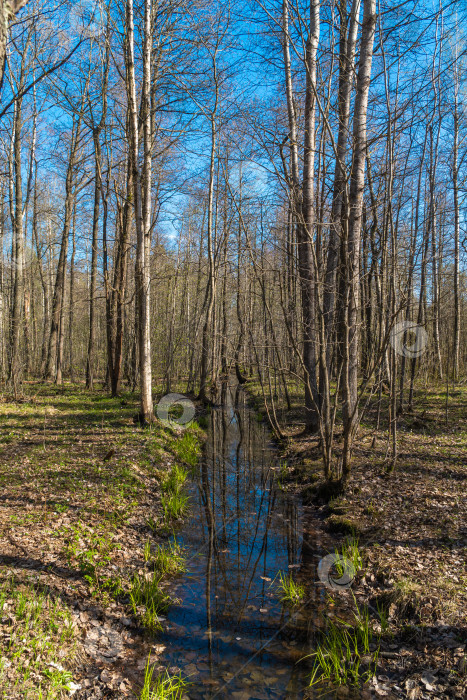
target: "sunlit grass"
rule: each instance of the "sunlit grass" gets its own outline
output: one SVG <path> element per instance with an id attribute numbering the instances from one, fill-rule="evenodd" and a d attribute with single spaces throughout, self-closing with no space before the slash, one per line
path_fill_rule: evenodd
<path id="1" fill-rule="evenodd" d="M 188 477 L 188 472 L 185 467 L 175 464 L 171 469 L 169 473 L 162 482 L 161 487 L 163 492 L 161 496 L 161 504 L 164 515 L 164 521 L 167 526 L 172 520 L 176 520 L 180 518 L 186 513 L 188 505 L 188 496 L 181 490 Z"/>
<path id="2" fill-rule="evenodd" d="M 374 651 L 370 653 L 370 646 L 374 637 L 367 607 L 361 609 L 357 608 L 352 624 L 339 619 L 335 621 L 328 619 L 326 629 L 322 634 L 315 652 L 310 656 L 315 658 L 310 680 L 310 686 L 326 683 L 330 683 L 337 686 L 346 685 L 361 687 L 375 675 L 379 652 L 379 647 Z M 361 660 L 365 657 L 365 663 Z"/>
<path id="3" fill-rule="evenodd" d="M 166 671 L 165 674 L 161 675 L 154 679 L 154 668 L 150 666 L 148 660 L 145 671 L 144 683 L 139 700 L 179 700 L 181 699 L 188 684 L 180 674 L 172 676 Z"/>
<path id="4" fill-rule="evenodd" d="M 198 463 L 201 450 L 200 433 L 200 428 L 194 421 L 182 434 L 170 442 L 170 448 L 175 457 L 191 467 L 194 467 Z"/>
<path id="5" fill-rule="evenodd" d="M 175 464 L 171 469 L 167 477 L 163 480 L 162 485 L 162 490 L 166 493 L 178 493 L 181 489 L 183 485 L 186 481 L 188 477 L 188 472 L 186 468 L 180 465 Z"/>
<path id="6" fill-rule="evenodd" d="M 146 563 L 150 561 L 152 557 L 151 548 L 151 544 L 149 538 L 148 538 L 145 543 L 143 552 L 143 556 L 144 560 Z"/>
<path id="7" fill-rule="evenodd" d="M 167 523 L 174 519 L 176 520 L 182 517 L 186 513 L 188 506 L 188 496 L 180 493 L 174 493 L 170 494 L 163 494 L 161 497 L 161 504 L 163 509 L 165 522 Z"/>
<path id="8" fill-rule="evenodd" d="M 291 606 L 299 605 L 303 600 L 305 596 L 305 591 L 304 586 L 296 582 L 290 574 L 285 574 L 281 571 L 278 575 L 279 576 L 278 589 L 281 594 L 281 602 Z"/>
<path id="9" fill-rule="evenodd" d="M 335 564 L 336 570 L 341 577 L 344 574 L 345 564 L 342 559 L 346 560 L 351 563 L 354 571 L 357 572 L 361 570 L 363 566 L 363 557 L 359 548 L 359 543 L 358 538 L 354 535 L 346 537 L 340 547 L 335 549 L 335 553 L 337 557 Z"/>
<path id="10" fill-rule="evenodd" d="M 157 572 L 153 572 L 142 575 L 135 573 L 132 579 L 130 585 L 129 597 L 133 613 L 140 621 L 143 626 L 152 631 L 161 630 L 160 615 L 167 611 L 171 601 L 170 596 L 162 589 L 161 584 L 162 576 Z"/>
<path id="11" fill-rule="evenodd" d="M 171 575 L 177 575 L 186 571 L 186 566 L 185 559 L 182 553 L 182 549 L 174 538 L 174 541 L 158 546 L 153 557 L 154 568 L 162 574 Z"/>

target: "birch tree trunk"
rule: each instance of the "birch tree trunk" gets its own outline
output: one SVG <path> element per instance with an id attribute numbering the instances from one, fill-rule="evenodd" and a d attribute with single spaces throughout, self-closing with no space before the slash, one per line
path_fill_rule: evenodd
<path id="1" fill-rule="evenodd" d="M 328 368 L 330 363 L 331 338 L 334 319 L 336 280 L 336 273 L 338 261 L 338 253 L 342 232 L 342 219 L 343 207 L 347 206 L 346 197 L 346 161 L 349 137 L 350 105 L 352 89 L 354 78 L 354 66 L 361 0 L 353 0 L 350 19 L 347 14 L 347 0 L 341 0 L 340 9 L 341 22 L 340 27 L 338 111 L 339 121 L 331 215 L 331 223 L 328 247 L 324 290 L 323 295 L 323 309 L 326 333 L 326 355 Z"/>
<path id="2" fill-rule="evenodd" d="M 81 131 L 82 105 L 78 117 L 74 116 L 69 158 L 66 177 L 65 190 L 65 205 L 64 220 L 59 257 L 56 274 L 51 314 L 51 324 L 45 373 L 45 379 L 57 381 L 57 368 L 59 356 L 60 329 L 64 299 L 68 246 L 70 231 L 74 208 L 75 192 L 74 186 L 75 182 L 75 163 Z"/>
<path id="3" fill-rule="evenodd" d="M 26 5 L 28 0 L 0 0 L 0 91 L 3 84 L 3 80 L 5 71 L 6 57 L 6 49 L 8 38 L 8 31 L 9 23 L 19 11 L 21 9 Z"/>
<path id="4" fill-rule="evenodd" d="M 316 374 L 316 349 L 315 345 L 316 333 L 315 323 L 316 313 L 316 273 L 313 236 L 314 220 L 314 177 L 316 58 L 319 39 L 320 4 L 319 0 L 312 0 L 310 8 L 310 21 L 305 60 L 306 76 L 304 164 L 302 185 L 300 184 L 298 150 L 298 130 L 293 88 L 290 52 L 289 19 L 289 7 L 288 0 L 283 0 L 282 12 L 283 50 L 290 148 L 290 179 L 292 216 L 296 223 L 299 280 L 300 284 L 303 330 L 303 362 L 305 390 L 306 431 L 316 432 L 318 427 L 319 399 Z"/>
<path id="5" fill-rule="evenodd" d="M 101 170 L 101 152 L 99 132 L 100 128 L 94 128 L 93 133 L 95 165 L 94 201 L 92 229 L 91 275 L 90 288 L 89 315 L 89 332 L 88 347 L 86 365 L 86 389 L 92 389 L 94 382 L 94 366 L 95 324 L 95 302 L 97 282 L 97 266 L 99 217 L 101 192 L 102 185 Z"/>
<path id="6" fill-rule="evenodd" d="M 136 233 L 136 272 L 135 276 L 139 362 L 140 402 L 140 420 L 143 425 L 154 420 L 152 393 L 152 379 L 150 329 L 150 279 L 149 258 L 151 231 L 150 221 L 151 205 L 151 128 L 150 95 L 152 35 L 151 16 L 151 0 L 145 0 L 144 11 L 143 70 L 143 78 L 141 104 L 141 115 L 143 127 L 143 170 L 141 174 L 138 160 L 139 150 L 138 112 L 136 98 L 136 88 L 134 50 L 134 23 L 133 0 L 127 0 L 126 13 L 127 48 L 126 55 L 127 81 L 129 112 L 129 144 L 132 163 L 134 204 Z"/>
<path id="7" fill-rule="evenodd" d="M 14 143 L 13 147 L 15 184 L 13 230 L 14 228 L 14 279 L 13 296 L 10 329 L 10 351 L 9 378 L 16 392 L 20 369 L 20 361 L 19 357 L 23 307 L 24 287 L 23 270 L 24 244 L 23 221 L 22 176 L 21 148 L 22 112 L 22 98 L 15 103 L 14 120 Z"/>
<path id="8" fill-rule="evenodd" d="M 127 188 L 125 192 L 125 201 L 123 207 L 118 206 L 118 217 L 117 222 L 118 238 L 114 264 L 112 290 L 109 289 L 106 250 L 104 245 L 104 277 L 106 285 L 106 295 L 108 359 L 112 397 L 119 393 L 122 362 L 124 319 L 124 303 L 127 279 L 127 270 L 128 250 L 132 217 L 131 199 L 133 190 L 132 169 L 130 159 L 128 159 L 127 170 Z"/>
<path id="9" fill-rule="evenodd" d="M 306 429 L 311 432 L 317 432 L 318 428 L 319 399 L 316 375 L 316 363 L 317 359 L 316 344 L 317 335 L 316 320 L 316 280 L 318 273 L 318 267 L 314 245 L 314 237 L 316 221 L 314 195 L 315 135 L 315 100 L 317 67 L 316 62 L 320 29 L 320 0 L 312 0 L 310 7 L 310 21 L 305 60 L 306 76 L 305 107 L 304 159 L 303 174 L 301 220 L 297 228 L 299 271 L 301 285 L 304 345 L 303 356 L 305 372 L 305 393 Z"/>
<path id="10" fill-rule="evenodd" d="M 459 282 L 460 268 L 459 264 L 460 252 L 459 246 L 460 236 L 460 221 L 459 198 L 458 171 L 459 121 L 457 75 L 456 77 L 454 115 L 454 142 L 453 165 L 453 184 L 454 206 L 454 327 L 453 350 L 453 375 L 454 381 L 457 381 L 459 376 L 460 350 L 460 319 L 461 315 Z"/>
<path id="11" fill-rule="evenodd" d="M 364 0 L 362 31 L 359 65 L 357 80 L 353 127 L 353 154 L 349 198 L 349 221 L 346 245 L 345 274 L 345 299 L 346 319 L 343 342 L 344 349 L 343 386 L 344 403 L 343 408 L 344 432 L 344 442 L 342 468 L 342 476 L 345 483 L 350 473 L 351 447 L 358 423 L 358 380 L 359 358 L 359 333 L 358 322 L 359 318 L 360 272 L 360 243 L 362 228 L 363 196 L 364 192 L 366 151 L 367 147 L 367 113 L 376 23 L 376 0 Z"/>
<path id="12" fill-rule="evenodd" d="M 209 331 L 211 330 L 216 291 L 216 276 L 213 245 L 213 215 L 215 172 L 215 166 L 217 143 L 216 116 L 219 94 L 216 58 L 216 51 L 212 57 L 213 77 L 215 88 L 215 102 L 210 117 L 211 145 L 210 154 L 209 173 L 207 219 L 207 242 L 208 264 L 208 278 L 206 294 L 206 314 L 202 334 L 200 381 L 199 399 L 204 402 L 208 402 L 207 389 L 208 368 L 210 345 L 213 341 L 213 337 L 209 338 Z"/>

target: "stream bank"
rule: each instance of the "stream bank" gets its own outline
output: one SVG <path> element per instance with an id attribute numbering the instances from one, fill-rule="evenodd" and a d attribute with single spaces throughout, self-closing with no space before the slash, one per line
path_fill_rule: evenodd
<path id="1" fill-rule="evenodd" d="M 378 611 L 383 610 L 385 621 L 376 677 L 369 687 L 373 695 L 400 698 L 464 698 L 467 694 L 467 503 L 465 499 L 467 439 L 467 387 L 460 386 L 446 394 L 446 387 L 419 387 L 415 392 L 416 413 L 400 416 L 398 423 L 398 460 L 394 472 L 388 473 L 386 460 L 387 430 L 377 428 L 376 413 L 370 408 L 355 445 L 351 478 L 345 494 L 326 503 L 314 499 L 316 485 L 322 478 L 322 465 L 316 439 L 302 436 L 303 420 L 300 391 L 295 387 L 289 389 L 290 407 L 279 394 L 275 406 L 281 425 L 288 436 L 281 446 L 281 455 L 287 466 L 286 489 L 299 495 L 311 506 L 311 521 L 323 537 L 328 533 L 338 542 L 356 534 L 364 565 L 352 586 L 358 606 L 370 606 L 376 629 L 381 628 Z M 256 410 L 267 416 L 260 386 L 250 381 L 246 389 L 253 397 Z M 388 407 L 383 403 L 382 416 Z"/>
<path id="2" fill-rule="evenodd" d="M 137 397 L 129 393 L 111 399 L 103 390 L 87 391 L 80 385 L 53 386 L 39 382 L 24 383 L 22 397 L 0 396 L 0 478 L 2 489 L 0 504 L 0 697 L 10 700 L 33 700 L 72 697 L 80 699 L 139 698 L 148 656 L 156 653 L 153 636 L 148 635 L 146 625 L 158 626 L 157 616 L 144 604 L 147 587 L 137 585 L 150 579 L 157 584 L 152 591 L 162 597 L 170 596 L 172 579 L 166 570 L 164 557 L 176 510 L 184 500 L 174 497 L 179 481 L 188 477 L 188 464 L 197 463 L 204 434 L 195 426 L 179 432 L 156 423 L 143 431 L 135 427 L 133 419 L 138 407 Z M 154 574 L 148 568 L 148 557 L 153 558 Z"/>
<path id="3" fill-rule="evenodd" d="M 462 453 L 465 436 L 465 396 L 458 396 L 457 414 L 453 404 L 448 445 L 435 424 L 430 435 L 411 432 L 402 446 L 400 467 L 389 481 L 377 459 L 383 448 L 382 437 L 371 448 L 372 434 L 363 432 L 357 450 L 352 489 L 336 502 L 319 506 L 301 501 L 285 472 L 284 460 L 243 390 L 224 385 L 224 395 L 208 415 L 206 437 L 191 429 L 176 432 L 156 426 L 144 431 L 134 428 L 135 396 L 110 399 L 102 392 L 84 392 L 80 387 L 31 384 L 21 403 L 4 398 L 0 405 L 2 426 L 0 454 L 2 548 L 1 553 L 0 690 L 4 699 L 74 696 L 80 700 L 139 697 L 148 659 L 153 672 L 186 678 L 186 698 L 315 698 L 317 690 L 307 689 L 313 660 L 302 660 L 317 648 L 328 622 L 367 605 L 376 630 L 379 604 L 386 606 L 388 627 L 382 631 L 376 678 L 362 690 L 329 690 L 324 697 L 364 696 L 461 698 L 465 696 L 465 509 Z M 330 514 L 344 527 L 357 514 L 362 527 L 359 534 L 364 563 L 350 590 L 329 593 L 317 580 L 317 562 L 346 535 L 328 533 Z M 128 592 L 134 577 L 147 578 L 172 542 L 183 551 L 186 571 L 163 578 L 160 589 L 175 601 L 160 618 L 160 628 L 152 633 L 143 627 L 145 605 L 131 606 Z M 164 484 L 189 463 L 196 465 L 184 487 L 189 489 L 190 509 L 179 525 L 162 532 Z M 304 604 L 293 608 L 281 602 L 279 571 L 305 588 Z M 310 446 L 298 441 L 294 459 L 302 474 L 313 456 Z M 205 437 L 204 452 L 197 466 L 194 457 Z M 442 397 L 430 397 L 431 407 L 441 405 Z"/>

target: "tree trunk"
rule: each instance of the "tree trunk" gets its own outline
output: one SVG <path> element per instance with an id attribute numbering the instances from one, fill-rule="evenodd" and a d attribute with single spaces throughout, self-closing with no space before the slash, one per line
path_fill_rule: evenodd
<path id="1" fill-rule="evenodd" d="M 126 14 L 127 48 L 126 54 L 127 70 L 127 82 L 130 122 L 130 131 L 129 136 L 132 165 L 133 189 L 137 245 L 136 250 L 136 277 L 135 275 L 139 366 L 140 396 L 140 420 L 143 425 L 154 420 L 152 392 L 151 346 L 150 341 L 150 278 L 149 259 L 151 228 L 150 223 L 151 201 L 151 123 L 150 98 L 152 30 L 151 21 L 151 0 L 145 0 L 144 11 L 143 70 L 143 80 L 141 104 L 141 115 L 143 127 L 143 173 L 139 167 L 139 139 L 134 56 L 134 31 L 133 0 L 127 0 Z"/>
<path id="2" fill-rule="evenodd" d="M 97 282 L 98 233 L 99 224 L 100 204 L 102 184 L 101 166 L 100 128 L 94 128 L 93 133 L 95 165 L 94 201 L 93 214 L 92 237 L 91 272 L 90 294 L 89 307 L 89 332 L 87 356 L 86 369 L 86 389 L 92 389 L 94 382 L 94 356 L 95 334 L 95 302 Z"/>
<path id="3" fill-rule="evenodd" d="M 364 0 L 362 33 L 354 112 L 353 135 L 353 154 L 349 198 L 349 219 L 345 265 L 346 285 L 345 294 L 346 324 L 344 343 L 344 403 L 343 408 L 344 430 L 344 442 L 342 471 L 343 481 L 346 481 L 350 473 L 351 447 L 358 423 L 358 389 L 359 343 L 358 320 L 359 316 L 360 266 L 360 246 L 365 175 L 365 167 L 367 143 L 367 113 L 376 23 L 376 0 Z"/>
<path id="4" fill-rule="evenodd" d="M 320 29 L 320 0 L 312 0 L 310 7 L 310 21 L 305 60 L 306 73 L 304 155 L 302 194 L 301 220 L 297 228 L 298 255 L 301 290 L 303 322 L 303 340 L 304 344 L 303 357 L 305 372 L 305 421 L 307 431 L 314 433 L 318 430 L 319 399 L 316 375 L 317 354 L 316 349 L 317 330 L 316 325 L 316 279 L 318 272 L 318 263 L 314 246 L 315 211 L 314 192 L 315 136 L 315 116 L 316 62 Z"/>
<path id="5" fill-rule="evenodd" d="M 202 335 L 200 380 L 199 399 L 206 403 L 210 400 L 207 395 L 207 389 L 208 367 L 210 343 L 209 331 L 211 330 L 216 287 L 215 271 L 214 266 L 213 237 L 213 201 L 215 176 L 216 140 L 216 129 L 215 116 L 217 105 L 217 72 L 215 58 L 213 61 L 214 79 L 216 83 L 216 103 L 210 117 L 211 133 L 211 145 L 209 175 L 208 198 L 207 225 L 208 276 L 206 296 L 206 312 Z"/>
<path id="6" fill-rule="evenodd" d="M 24 255 L 23 211 L 22 188 L 21 139 L 22 115 L 22 100 L 20 99 L 15 103 L 14 122 L 14 143 L 13 147 L 14 157 L 15 188 L 14 207 L 14 280 L 12 309 L 10 327 L 10 351 L 9 378 L 16 394 L 20 371 L 20 360 L 19 356 L 23 306 L 24 288 L 23 269 Z"/>
<path id="7" fill-rule="evenodd" d="M 346 186 L 346 160 L 348 148 L 351 94 L 354 77 L 354 66 L 361 0 L 353 0 L 350 19 L 347 14 L 347 0 L 341 0 L 340 11 L 341 20 L 340 27 L 338 107 L 339 123 L 334 178 L 331 218 L 323 299 L 323 309 L 326 333 L 326 355 L 328 369 L 331 361 L 331 342 L 334 317 L 336 291 L 336 276 L 339 246 L 342 235 L 342 220 L 343 208 L 347 207 Z"/>
<path id="8" fill-rule="evenodd" d="M 45 379 L 57 381 L 57 366 L 59 354 L 60 327 L 64 297 L 68 246 L 70 229 L 73 215 L 75 195 L 74 186 L 74 175 L 75 163 L 81 129 L 81 114 L 74 118 L 69 159 L 66 177 L 65 194 L 65 211 L 60 250 L 55 281 L 51 315 L 51 325 L 45 374 Z"/>
<path id="9" fill-rule="evenodd" d="M 459 186 L 458 185 L 458 155 L 459 133 L 458 91 L 458 87 L 456 82 L 455 93 L 454 120 L 454 142 L 453 165 L 453 183 L 454 205 L 454 312 L 454 326 L 453 349 L 453 377 L 456 382 L 459 377 L 460 351 L 460 319 L 461 315 L 459 282 L 460 268 L 460 252 L 459 248 L 460 232 Z"/>
<path id="10" fill-rule="evenodd" d="M 2 89 L 6 60 L 6 49 L 8 38 L 8 31 L 9 23 L 19 11 L 23 7 L 26 5 L 28 0 L 0 0 L 0 91 Z"/>

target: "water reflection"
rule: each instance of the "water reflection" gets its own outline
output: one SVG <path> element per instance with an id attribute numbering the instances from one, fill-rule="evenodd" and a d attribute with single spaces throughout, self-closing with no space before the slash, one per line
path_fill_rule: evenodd
<path id="1" fill-rule="evenodd" d="M 170 610 L 167 630 L 162 640 L 166 645 L 169 665 L 179 667 L 191 683 L 187 695 L 194 700 L 205 698 L 261 699 L 266 698 L 302 698 L 309 665 L 299 660 L 309 652 L 306 610 L 293 615 L 281 604 L 275 578 L 279 570 L 292 570 L 302 565 L 302 513 L 298 501 L 279 490 L 273 481 L 278 458 L 266 427 L 257 421 L 241 389 L 223 385 L 222 407 L 212 409 L 205 453 L 191 487 L 191 515 L 176 539 L 188 550 L 188 573 L 176 585 L 176 595 L 182 602 Z"/>

